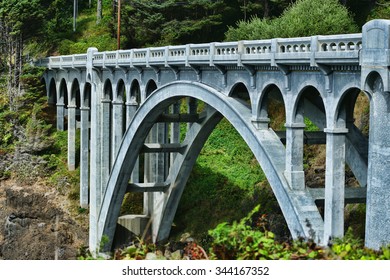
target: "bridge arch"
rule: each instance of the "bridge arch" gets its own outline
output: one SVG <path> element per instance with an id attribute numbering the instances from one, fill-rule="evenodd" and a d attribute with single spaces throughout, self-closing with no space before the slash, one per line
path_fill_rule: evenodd
<path id="1" fill-rule="evenodd" d="M 151 79 L 146 83 L 145 90 L 145 95 L 144 100 L 149 97 L 149 96 L 152 92 L 158 88 L 157 83 L 152 79 Z"/>
<path id="2" fill-rule="evenodd" d="M 47 94 L 48 96 L 48 103 L 55 106 L 57 103 L 57 94 L 56 85 L 54 77 L 50 79 L 48 86 Z"/>
<path id="3" fill-rule="evenodd" d="M 281 89 L 276 84 L 272 83 L 266 85 L 263 89 L 260 95 L 259 103 L 256 105 L 258 109 L 257 115 L 265 124 L 268 123 L 275 129 L 274 124 L 276 120 L 275 119 L 276 115 L 274 114 L 277 110 L 286 122 L 286 105 L 285 107 L 286 102 L 285 97 Z M 277 121 L 280 122 L 281 120 Z M 281 128 L 276 128 L 279 129 Z"/>
<path id="4" fill-rule="evenodd" d="M 176 162 L 170 170 L 175 174 L 170 174 L 171 181 L 169 189 L 166 193 L 166 198 L 161 219 L 157 220 L 158 229 L 157 240 L 163 239 L 168 236 L 176 208 L 190 171 L 205 141 L 219 120 L 216 116 L 221 114 L 232 124 L 245 140 L 260 164 L 268 179 L 284 215 L 293 237 L 304 236 L 310 236 L 309 231 L 314 228 L 319 230 L 318 238 L 321 236 L 321 218 L 313 201 L 297 199 L 296 195 L 289 187 L 282 174 L 284 170 L 284 163 L 279 160 L 285 157 L 284 148 L 279 139 L 272 131 L 264 130 L 258 130 L 251 125 L 251 110 L 246 106 L 233 98 L 229 97 L 210 87 L 196 82 L 186 82 L 182 81 L 168 84 L 154 91 L 138 110 L 125 134 L 105 192 L 98 220 L 98 242 L 103 235 L 107 235 L 112 243 L 121 203 L 123 199 L 131 173 L 144 140 L 160 114 L 170 105 L 185 97 L 195 98 L 204 102 L 211 107 L 206 121 L 202 124 L 192 126 L 196 131 L 192 131 L 192 138 L 186 139 L 190 142 L 182 156 L 177 156 Z M 307 220 L 311 221 L 311 229 L 307 226 Z M 305 190 L 298 195 L 305 195 Z"/>
<path id="5" fill-rule="evenodd" d="M 227 95 L 231 97 L 240 99 L 251 104 L 251 98 L 250 93 L 247 86 L 243 83 L 241 82 L 237 82 L 239 83 L 234 84 L 230 90 L 229 94 Z"/>
<path id="6" fill-rule="evenodd" d="M 57 100 L 58 100 L 60 104 L 63 104 L 66 109 L 68 106 L 68 92 L 66 80 L 64 78 L 62 79 L 61 80 L 59 86 L 59 91 L 57 92 L 58 96 Z"/>
<path id="7" fill-rule="evenodd" d="M 71 93 L 69 96 L 70 100 L 69 98 L 68 104 L 74 106 L 75 106 L 78 108 L 80 108 L 80 84 L 77 78 L 75 78 L 72 83 L 71 89 Z"/>
<path id="8" fill-rule="evenodd" d="M 139 81 L 137 79 L 133 79 L 130 86 L 130 90 L 129 99 L 126 101 L 133 103 L 138 107 L 141 102 L 141 89 Z"/>

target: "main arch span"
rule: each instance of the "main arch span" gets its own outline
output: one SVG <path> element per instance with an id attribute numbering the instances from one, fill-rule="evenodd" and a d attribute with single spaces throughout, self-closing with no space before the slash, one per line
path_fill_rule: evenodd
<path id="1" fill-rule="evenodd" d="M 187 82 L 183 81 L 168 84 L 154 91 L 145 101 L 137 111 L 124 137 L 120 148 L 107 186 L 99 216 L 99 233 L 98 240 L 103 235 L 107 235 L 112 240 L 114 235 L 116 224 L 123 198 L 128 186 L 133 168 L 146 138 L 154 123 L 158 122 L 158 118 L 166 109 L 170 105 L 183 98 L 194 98 L 207 104 L 208 106 L 201 121 L 194 124 L 187 134 L 186 138 L 183 143 L 176 143 L 184 147 L 172 165 L 167 181 L 167 187 L 164 198 L 160 201 L 162 212 L 152 213 L 152 225 L 153 239 L 158 240 L 167 238 L 181 194 L 193 165 L 203 145 L 222 115 L 233 125 L 251 149 L 266 175 L 279 203 L 293 237 L 310 237 L 310 229 L 317 228 L 316 233 L 321 236 L 323 223 L 313 199 L 309 192 L 303 190 L 297 195 L 292 191 L 283 175 L 285 168 L 285 160 L 284 147 L 275 133 L 271 130 L 257 130 L 251 123 L 251 109 L 241 101 L 223 94 L 208 86 L 195 82 Z"/>

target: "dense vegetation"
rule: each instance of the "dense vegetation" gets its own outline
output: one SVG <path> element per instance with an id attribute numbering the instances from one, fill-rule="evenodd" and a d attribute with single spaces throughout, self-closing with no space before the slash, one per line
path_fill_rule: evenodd
<path id="1" fill-rule="evenodd" d="M 54 120 L 53 108 L 48 107 L 40 80 L 43 69 L 27 66 L 30 59 L 40 56 L 85 52 L 88 47 L 94 46 L 101 50 L 111 50 L 116 48 L 117 12 L 116 1 L 103 0 L 95 1 L 80 1 L 76 30 L 73 32 L 72 7 L 67 0 L 7 0 L 0 3 L 0 179 L 14 178 L 21 183 L 32 183 L 38 176 L 77 202 L 78 194 L 78 170 L 72 172 L 66 171 L 66 132 L 56 132 L 52 125 Z M 182 198 L 172 233 L 178 236 L 187 231 L 198 240 L 212 258 L 351 258 L 389 258 L 389 250 L 378 253 L 363 249 L 361 243 L 348 235 L 343 242 L 337 241 L 326 251 L 309 242 L 284 242 L 288 233 L 278 206 L 259 166 L 249 149 L 229 123 L 223 120 L 213 132 L 201 153 Z M 368 19 L 390 17 L 390 6 L 384 1 L 360 0 L 353 1 L 289 0 L 228 0 L 152 1 L 122 1 L 121 32 L 121 48 L 207 42 L 212 41 L 301 36 L 319 34 L 359 32 L 360 26 Z M 121 257 L 136 258 L 158 248 L 139 242 L 121 253 Z M 187 249 L 189 253 L 199 252 L 198 245 L 191 243 Z M 80 212 L 87 210 L 74 208 Z"/>

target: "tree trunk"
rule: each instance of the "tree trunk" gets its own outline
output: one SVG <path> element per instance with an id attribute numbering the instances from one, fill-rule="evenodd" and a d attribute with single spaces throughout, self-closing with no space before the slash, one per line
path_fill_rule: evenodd
<path id="1" fill-rule="evenodd" d="M 268 18 L 270 14 L 269 1 L 270 0 L 263 0 L 263 18 Z"/>
<path id="2" fill-rule="evenodd" d="M 102 0 L 97 0 L 97 18 L 96 23 L 99 24 L 101 23 L 102 17 Z"/>

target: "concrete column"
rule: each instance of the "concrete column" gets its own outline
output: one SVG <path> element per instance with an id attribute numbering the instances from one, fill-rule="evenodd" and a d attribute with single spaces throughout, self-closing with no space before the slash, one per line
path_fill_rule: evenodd
<path id="1" fill-rule="evenodd" d="M 374 84 L 370 110 L 369 152 L 368 161 L 367 199 L 366 206 L 366 238 L 365 242 L 366 246 L 375 249 L 380 249 L 380 247 L 390 244 L 390 150 L 389 133 L 390 115 L 389 111 L 390 97 L 389 92 L 384 92 L 383 81 L 378 77 Z"/>
<path id="2" fill-rule="evenodd" d="M 129 101 L 131 102 L 126 102 L 126 128 L 128 128 L 134 116 L 136 111 L 137 111 L 138 105 L 138 103 L 134 100 Z"/>
<path id="3" fill-rule="evenodd" d="M 156 182 L 157 176 L 156 177 L 157 171 L 157 166 L 156 162 L 157 162 L 156 154 L 154 153 L 145 153 L 144 156 L 144 182 L 147 183 L 151 183 Z M 153 211 L 153 204 L 154 198 L 153 193 L 144 193 L 144 214 L 147 215 L 151 215 Z M 156 143 L 157 141 L 157 125 L 155 124 L 150 131 L 145 141 L 147 143 Z"/>
<path id="4" fill-rule="evenodd" d="M 68 169 L 72 171 L 76 169 L 76 106 L 74 105 L 69 105 L 68 108 Z"/>
<path id="5" fill-rule="evenodd" d="M 108 181 L 109 176 L 111 167 L 110 163 L 111 153 L 111 149 L 110 145 L 111 141 L 111 135 L 110 130 L 111 123 L 110 119 L 111 101 L 108 99 L 102 99 L 101 102 L 101 155 L 100 159 L 101 163 L 101 193 L 103 197 L 105 191 L 106 185 Z"/>
<path id="6" fill-rule="evenodd" d="M 90 125 L 89 120 L 90 107 L 80 107 L 81 115 L 81 121 L 80 144 L 80 205 L 83 209 L 88 207 L 88 198 L 89 176 L 89 129 Z"/>
<path id="7" fill-rule="evenodd" d="M 188 113 L 191 114 L 197 114 L 197 110 L 198 104 L 197 100 L 193 98 L 188 98 Z M 191 127 L 192 123 L 188 123 L 188 130 Z"/>
<path id="8" fill-rule="evenodd" d="M 128 128 L 133 118 L 138 107 L 138 103 L 134 100 L 130 100 L 132 101 L 126 103 L 126 129 Z M 139 182 L 139 159 L 138 159 L 134 166 L 134 168 L 131 177 L 131 182 L 135 183 Z"/>
<path id="9" fill-rule="evenodd" d="M 325 185 L 325 206 L 324 229 L 324 242 L 328 242 L 330 238 L 344 237 L 344 215 L 345 169 L 345 159 L 346 135 L 349 131 L 345 128 L 333 128 L 331 129 L 324 129 L 325 133 L 327 133 L 326 144 L 326 162 Z"/>
<path id="10" fill-rule="evenodd" d="M 124 110 L 123 102 L 119 101 L 114 101 L 112 102 L 113 106 L 113 119 L 112 123 L 113 129 L 113 138 L 112 149 L 113 151 L 111 161 L 111 166 L 114 162 L 116 156 L 120 146 L 124 131 L 123 122 L 123 108 Z"/>
<path id="11" fill-rule="evenodd" d="M 102 93 L 102 86 L 99 74 L 93 67 L 93 59 L 94 53 L 98 51 L 96 48 L 89 48 L 87 55 L 87 74 L 86 72 L 87 82 L 91 83 L 91 91 L 90 95 L 91 103 L 91 117 L 90 130 L 91 136 L 90 145 L 90 191 L 89 224 L 89 248 L 93 255 L 96 255 L 99 249 L 98 224 L 97 226 L 101 203 L 101 193 L 100 189 L 101 183 L 100 162 L 101 144 L 100 122 L 101 122 L 100 116 L 101 110 L 100 105 L 100 101 Z"/>
<path id="12" fill-rule="evenodd" d="M 390 40 L 390 20 L 374 20 L 367 23 L 363 26 L 362 37 L 362 48 L 360 53 L 361 63 L 362 88 L 371 94 L 370 113 L 369 148 L 368 161 L 367 184 L 366 219 L 365 245 L 370 248 L 377 249 L 384 245 L 390 244 L 390 143 L 389 139 L 390 109 L 390 77 L 389 72 L 390 62 L 389 58 Z"/>
<path id="13" fill-rule="evenodd" d="M 305 123 L 285 123 L 286 131 L 286 169 L 284 173 L 286 178 L 289 183 L 291 189 L 298 190 L 303 190 L 305 187 L 305 179 L 303 167 L 303 142 Z"/>
<path id="14" fill-rule="evenodd" d="M 170 134 L 170 143 L 180 143 L 180 123 L 176 122 L 174 123 L 172 123 L 170 129 L 171 129 Z M 178 103 L 174 103 L 171 108 L 171 113 L 174 114 L 179 114 L 180 112 L 180 102 L 176 102 Z M 170 165 L 172 166 L 177 154 L 175 153 L 171 153 L 170 156 Z"/>
<path id="15" fill-rule="evenodd" d="M 98 249 L 98 227 L 97 223 L 102 199 L 101 182 L 101 159 L 100 161 L 101 153 L 101 105 L 100 101 L 101 85 L 93 83 L 91 89 L 91 137 L 90 160 L 90 211 L 89 218 L 90 216 L 89 225 L 89 247 L 92 253 L 96 253 Z"/>
<path id="16" fill-rule="evenodd" d="M 63 103 L 58 103 L 56 104 L 57 110 L 57 130 L 62 131 L 64 131 L 64 124 L 65 108 L 65 104 Z"/>
<path id="17" fill-rule="evenodd" d="M 149 198 L 153 203 L 152 209 L 150 209 L 152 212 L 152 236 L 153 240 L 156 240 L 160 223 L 161 217 L 162 219 L 163 207 L 165 202 L 166 194 L 162 192 L 153 192 Z M 166 168 L 167 158 L 165 153 L 155 153 L 156 163 L 156 167 L 155 182 L 164 182 L 166 178 L 167 169 Z M 157 133 L 156 138 L 158 143 L 162 144 L 167 143 L 166 136 L 167 136 L 166 123 L 158 123 L 155 125 L 157 129 Z"/>

